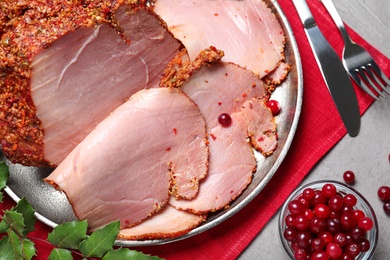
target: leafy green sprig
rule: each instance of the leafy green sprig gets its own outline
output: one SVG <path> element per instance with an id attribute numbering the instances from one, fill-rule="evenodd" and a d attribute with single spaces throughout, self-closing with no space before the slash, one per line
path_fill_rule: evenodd
<path id="1" fill-rule="evenodd" d="M 119 221 L 113 222 L 100 229 L 88 234 L 87 229 L 88 225 L 87 221 L 74 221 L 61 224 L 55 227 L 48 237 L 46 242 L 51 243 L 54 247 L 49 256 L 49 260 L 73 260 L 72 252 L 83 256 L 84 259 L 101 258 L 104 260 L 126 260 L 130 259 L 139 260 L 156 260 L 161 258 L 144 254 L 140 252 L 126 248 L 114 249 L 114 243 L 119 232 Z M 6 260 L 10 259 L 21 260 L 29 260 L 38 254 L 32 238 L 27 235 L 35 229 L 36 218 L 34 216 L 35 211 L 25 198 L 21 198 L 17 205 L 9 210 L 4 210 L 0 223 L 0 253 L 0 260 Z M 0 204 L 3 199 L 3 190 L 6 186 L 9 175 L 8 167 L 4 162 L 0 162 Z"/>

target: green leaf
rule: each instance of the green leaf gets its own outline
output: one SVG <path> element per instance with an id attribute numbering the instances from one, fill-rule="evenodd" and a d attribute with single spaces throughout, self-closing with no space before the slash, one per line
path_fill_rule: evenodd
<path id="1" fill-rule="evenodd" d="M 57 226 L 48 236 L 48 241 L 55 246 L 65 248 L 78 249 L 80 242 L 88 236 L 86 234 L 88 225 L 87 221 L 73 221 L 71 222 L 67 222 Z"/>
<path id="2" fill-rule="evenodd" d="M 4 196 L 2 192 L 0 192 L 0 204 L 3 200 Z"/>
<path id="3" fill-rule="evenodd" d="M 144 254 L 140 252 L 133 250 L 128 249 L 130 248 L 119 248 L 121 249 L 109 251 L 103 258 L 102 260 L 131 260 L 157 260 L 161 259 L 161 258 Z"/>
<path id="4" fill-rule="evenodd" d="M 10 259 L 19 260 L 23 260 L 22 253 L 22 244 L 19 237 L 12 229 L 8 229 L 7 233 L 8 235 L 8 244 L 11 245 L 13 252 L 13 258 Z"/>
<path id="5" fill-rule="evenodd" d="M 14 253 L 12 246 L 8 242 L 8 237 L 6 236 L 0 240 L 0 252 L 1 252 L 0 256 L 0 260 L 6 260 L 13 259 L 15 254 Z"/>
<path id="6" fill-rule="evenodd" d="M 3 219 L 2 220 L 0 223 L 0 233 L 5 233 L 9 227 L 8 223 Z"/>
<path id="7" fill-rule="evenodd" d="M 25 229 L 25 226 L 23 216 L 21 213 L 17 212 L 14 210 L 6 210 L 4 213 L 3 220 L 8 224 L 10 228 L 20 235 L 22 235 Z"/>
<path id="8" fill-rule="evenodd" d="M 23 259 L 27 260 L 31 260 L 33 256 L 36 256 L 36 250 L 33 242 L 26 238 L 25 237 L 22 241 L 22 251 Z"/>
<path id="9" fill-rule="evenodd" d="M 9 169 L 5 162 L 1 162 L 0 165 L 0 190 L 7 186 L 6 185 L 9 175 Z"/>
<path id="10" fill-rule="evenodd" d="M 35 211 L 25 198 L 21 198 L 14 209 L 14 210 L 22 214 L 23 220 L 24 218 L 24 223 L 25 227 L 22 233 L 20 233 L 24 236 L 26 236 L 29 232 L 33 231 L 35 227 L 34 227 L 36 220 L 35 216 L 34 215 Z"/>
<path id="11" fill-rule="evenodd" d="M 68 250 L 67 249 L 55 248 L 50 254 L 48 258 L 48 260 L 73 260 L 73 258 L 71 252 Z"/>
<path id="12" fill-rule="evenodd" d="M 111 250 L 113 246 L 119 232 L 120 223 L 117 221 L 108 225 L 101 229 L 94 231 L 90 236 L 80 243 L 79 251 L 86 257 L 100 257 L 100 258 L 110 250 Z"/>

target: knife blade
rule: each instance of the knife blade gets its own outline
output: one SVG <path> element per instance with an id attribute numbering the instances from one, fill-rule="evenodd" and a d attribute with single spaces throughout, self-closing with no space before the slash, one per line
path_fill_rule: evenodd
<path id="1" fill-rule="evenodd" d="M 350 79 L 340 59 L 334 50 L 324 36 L 317 25 L 307 4 L 306 0 L 292 0 L 301 20 L 310 45 L 325 82 L 348 133 L 352 137 L 357 136 L 360 130 L 360 113 L 357 98 Z"/>

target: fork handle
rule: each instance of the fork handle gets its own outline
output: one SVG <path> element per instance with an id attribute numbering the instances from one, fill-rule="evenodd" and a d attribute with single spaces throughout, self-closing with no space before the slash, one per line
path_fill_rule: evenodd
<path id="1" fill-rule="evenodd" d="M 325 7 L 331 16 L 333 20 L 337 26 L 343 38 L 345 44 L 352 44 L 352 42 L 347 32 L 343 22 L 332 0 L 322 0 L 322 2 Z"/>

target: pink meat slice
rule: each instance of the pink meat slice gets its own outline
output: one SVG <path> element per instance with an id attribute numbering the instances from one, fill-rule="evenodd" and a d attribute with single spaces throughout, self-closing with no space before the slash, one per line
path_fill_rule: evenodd
<path id="1" fill-rule="evenodd" d="M 133 94 L 142 89 L 156 86 L 166 65 L 180 51 L 181 43 L 172 36 L 159 18 L 149 10 L 141 7 L 133 8 L 132 12 L 126 12 L 131 7 L 127 5 L 122 5 L 113 13 L 113 20 L 118 24 L 118 28 L 114 29 L 110 23 L 95 24 L 88 27 L 81 27 L 69 32 L 39 51 L 32 59 L 31 96 L 36 108 L 36 115 L 42 124 L 43 134 L 43 158 L 52 165 L 58 165 L 93 128 Z"/>
<path id="2" fill-rule="evenodd" d="M 132 226 L 158 211 L 165 205 L 170 195 L 171 189 L 180 196 L 195 195 L 198 190 L 198 181 L 206 176 L 208 159 L 208 148 L 206 144 L 205 121 L 197 106 L 181 90 L 168 88 L 153 88 L 139 91 L 104 120 L 76 147 L 45 181 L 64 191 L 73 207 L 76 216 L 80 219 L 87 219 L 91 229 L 97 229 L 112 221 L 120 219 L 122 228 Z"/>
<path id="3" fill-rule="evenodd" d="M 225 52 L 225 56 L 222 61 L 233 62 L 252 71 L 260 77 L 260 78 L 272 71 L 277 67 L 280 61 L 284 59 L 284 52 L 285 36 L 280 24 L 274 14 L 262 0 L 247 0 L 243 1 L 235 0 L 228 1 L 224 0 L 203 1 L 181 0 L 157 0 L 154 8 L 155 12 L 165 20 L 175 37 L 182 41 L 188 51 L 191 60 L 194 60 L 200 51 L 212 45 Z"/>
<path id="4" fill-rule="evenodd" d="M 159 212 L 152 216 L 152 218 L 146 220 L 136 226 L 120 230 L 118 237 L 118 239 L 131 240 L 161 239 L 177 237 L 186 233 L 200 224 L 206 219 L 206 215 L 197 215 L 184 211 L 175 209 L 174 207 L 167 205 Z"/>
<path id="5" fill-rule="evenodd" d="M 209 140 L 210 158 L 208 175 L 201 184 L 197 197 L 192 200 L 184 200 L 170 199 L 170 204 L 179 209 L 186 210 L 196 213 L 203 213 L 220 209 L 226 206 L 242 192 L 251 181 L 252 175 L 256 168 L 256 160 L 253 153 L 251 142 L 248 142 L 249 133 L 254 136 L 263 136 L 264 129 L 268 131 L 269 125 L 276 129 L 271 112 L 264 104 L 268 97 L 264 83 L 253 73 L 234 64 L 221 62 L 213 64 L 209 67 L 205 67 L 194 73 L 190 79 L 182 86 L 182 90 L 198 105 L 201 111 L 205 116 Z M 232 124 L 228 127 L 223 127 L 218 121 L 218 117 L 223 113 L 229 113 L 232 119 Z M 275 140 L 271 133 L 269 138 L 266 134 L 263 142 L 255 142 L 260 148 L 269 143 L 268 138 Z M 256 126 L 259 122 L 262 126 Z M 253 103 L 252 107 L 248 102 Z"/>

